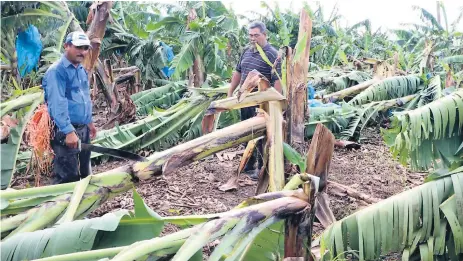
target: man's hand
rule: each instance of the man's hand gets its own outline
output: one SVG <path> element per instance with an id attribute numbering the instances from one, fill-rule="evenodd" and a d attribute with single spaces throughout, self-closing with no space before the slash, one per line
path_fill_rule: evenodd
<path id="1" fill-rule="evenodd" d="M 69 147 L 75 149 L 78 147 L 78 143 L 79 139 L 75 132 L 71 132 L 67 134 L 65 140 L 65 144 Z"/>
<path id="2" fill-rule="evenodd" d="M 231 82 L 230 87 L 227 94 L 229 98 L 233 96 L 233 93 L 238 85 L 239 85 L 241 78 L 241 73 L 236 71 L 233 74 Z"/>
<path id="3" fill-rule="evenodd" d="M 95 127 L 93 122 L 89 123 L 88 125 L 90 132 L 90 138 L 93 139 L 95 138 L 97 133 L 97 129 Z"/>

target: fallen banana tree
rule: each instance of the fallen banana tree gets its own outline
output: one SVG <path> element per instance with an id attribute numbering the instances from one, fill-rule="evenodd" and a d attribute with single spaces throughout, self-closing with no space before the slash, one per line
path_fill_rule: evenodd
<path id="1" fill-rule="evenodd" d="M 463 138 L 462 134 L 463 120 L 463 90 L 459 89 L 452 93 L 413 110 L 395 113 L 391 129 L 387 129 L 381 131 L 387 145 L 390 146 L 394 157 L 399 157 L 400 162 L 404 164 L 410 163 L 412 168 L 416 169 L 425 170 L 432 168 L 454 168 L 463 165 Z"/>
<path id="2" fill-rule="evenodd" d="M 389 111 L 405 111 L 421 107 L 442 97 L 442 88 L 439 76 L 433 77 L 427 84 L 423 85 L 420 78 L 414 75 L 387 78 L 377 83 L 372 85 L 352 98 L 348 103 L 340 102 L 337 104 L 330 104 L 326 106 L 317 107 L 310 107 L 310 113 L 309 122 L 305 122 L 305 134 L 306 138 L 312 137 L 316 124 L 321 123 L 328 127 L 336 136 L 336 138 L 343 140 L 358 140 L 364 127 L 373 122 L 388 118 Z"/>
<path id="3" fill-rule="evenodd" d="M 33 114 L 34 111 L 43 100 L 43 92 L 38 92 L 36 93 L 28 94 L 18 97 L 20 98 L 1 104 L 3 105 L 2 112 L 2 118 L 7 113 L 11 113 L 12 117 L 17 123 L 15 127 L 8 129 L 9 136 L 5 137 L 6 142 L 2 142 L 1 147 L 1 190 L 6 189 L 9 185 L 12 179 L 13 174 L 16 170 L 16 161 L 18 156 L 23 134 L 25 130 L 27 123 Z"/>
<path id="4" fill-rule="evenodd" d="M 120 210 L 97 218 L 74 221 L 66 221 L 56 226 L 39 231 L 22 233 L 10 237 L 1 243 L 1 259 L 6 261 L 13 260 L 28 260 L 35 259 L 46 261 L 94 260 L 104 258 L 111 258 L 111 260 L 144 260 L 148 257 L 153 258 L 168 258 L 174 260 L 202 260 L 202 247 L 217 239 L 221 240 L 209 256 L 209 260 L 220 260 L 227 257 L 235 259 L 250 260 L 260 257 L 279 255 L 283 250 L 282 242 L 272 245 L 259 246 L 259 241 L 252 241 L 270 233 L 278 237 L 284 234 L 272 232 L 274 228 L 282 228 L 282 221 L 287 220 L 304 213 L 310 214 L 314 210 L 312 202 L 316 195 L 317 185 L 317 177 L 312 177 L 311 181 L 303 184 L 303 189 L 290 190 L 263 194 L 244 201 L 237 207 L 227 212 L 207 215 L 171 217 L 162 217 L 147 207 L 135 189 L 133 194 L 135 203 L 134 212 Z M 163 227 L 169 223 L 185 228 L 172 234 L 159 237 Z M 310 246 L 311 242 L 310 234 L 302 233 L 305 238 L 305 244 Z"/>
<path id="5" fill-rule="evenodd" d="M 163 93 L 170 90 L 167 84 L 167 88 L 164 90 L 159 87 L 160 91 L 152 91 L 141 94 L 137 93 L 138 97 L 135 101 L 140 102 L 137 107 L 146 110 L 152 105 L 151 114 L 143 119 L 107 130 L 103 130 L 99 131 L 97 136 L 92 142 L 93 144 L 109 148 L 116 148 L 136 152 L 144 149 L 157 151 L 174 146 L 181 140 L 189 140 L 201 136 L 201 131 L 200 120 L 205 110 L 211 102 L 221 97 L 225 96 L 224 88 L 207 89 L 205 88 L 179 100 L 176 104 L 164 111 L 157 111 L 153 103 L 144 104 L 151 98 L 157 95 L 164 95 Z M 19 152 L 18 158 L 22 159 L 20 162 L 16 163 L 18 171 L 22 171 L 31 163 L 30 151 Z M 97 160 L 105 160 L 109 157 L 92 151 L 91 158 Z"/>
<path id="6" fill-rule="evenodd" d="M 78 182 L 26 189 L 2 191 L 0 193 L 2 216 L 0 223 L 2 237 L 7 236 L 9 237 L 17 233 L 33 231 L 53 225 L 65 212 L 70 220 L 82 218 L 102 204 L 102 203 L 120 193 L 124 192 L 133 187 L 133 180 L 142 179 L 148 179 L 154 175 L 167 174 L 180 167 L 201 159 L 220 151 L 265 135 L 266 123 L 264 116 L 258 116 L 190 141 L 167 150 L 153 154 L 146 162 L 139 162 L 99 174 L 93 175 Z"/>
<path id="7" fill-rule="evenodd" d="M 402 251 L 402 260 L 461 260 L 463 253 L 463 215 L 461 206 L 463 202 L 463 167 L 456 170 L 439 175 L 430 175 L 426 183 L 369 206 L 333 224 L 323 232 L 319 238 L 314 241 L 314 246 L 320 244 L 317 253 L 319 260 L 343 260 L 349 257 L 354 257 L 360 260 L 377 260 L 380 256 Z"/>

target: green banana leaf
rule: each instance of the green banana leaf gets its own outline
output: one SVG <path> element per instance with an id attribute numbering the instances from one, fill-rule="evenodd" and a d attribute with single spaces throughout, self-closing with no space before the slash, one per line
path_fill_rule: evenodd
<path id="1" fill-rule="evenodd" d="M 41 94 L 40 98 L 36 99 L 28 106 L 22 108 L 13 113 L 13 118 L 17 118 L 19 124 L 15 127 L 10 129 L 10 135 L 7 143 L 3 143 L 0 148 L 1 152 L 1 190 L 8 188 L 16 168 L 16 161 L 18 156 L 18 152 L 21 144 L 23 134 L 28 121 L 33 114 L 35 109 L 36 109 L 43 99 L 43 94 Z"/>
<path id="2" fill-rule="evenodd" d="M 421 80 L 418 76 L 414 75 L 409 75 L 407 76 L 397 76 L 389 78 L 372 85 L 357 95 L 351 100 L 347 103 L 354 106 L 359 105 L 374 101 L 380 101 L 403 97 L 409 95 L 417 93 L 420 89 L 424 88 L 421 85 Z"/>
<path id="3" fill-rule="evenodd" d="M 133 192 L 134 204 L 134 211 L 120 210 L 105 214 L 104 216 L 90 219 L 78 220 L 71 222 L 65 222 L 51 228 L 32 232 L 26 232 L 17 234 L 5 240 L 1 244 L 1 260 L 28 260 L 67 254 L 76 253 L 70 260 L 92 260 L 114 256 L 121 251 L 121 247 L 126 246 L 139 241 L 158 237 L 163 229 L 166 222 L 184 226 L 203 222 L 214 216 L 206 217 L 197 216 L 183 217 L 172 217 L 162 218 L 148 207 L 134 188 Z M 90 250 L 102 250 L 99 252 L 83 252 Z M 151 258 L 158 256 L 157 254 L 152 254 Z M 160 253 L 161 257 L 166 253 Z"/>
<path id="4" fill-rule="evenodd" d="M 381 131 L 386 144 L 390 147 L 394 156 L 399 158 L 404 165 L 410 161 L 411 168 L 425 170 L 430 168 L 449 167 L 455 168 L 462 165 L 463 161 L 459 147 L 463 141 L 462 129 L 463 125 L 463 90 L 457 90 L 449 95 L 436 100 L 426 105 L 413 110 L 395 113 L 393 120 L 391 129 Z"/>
<path id="5" fill-rule="evenodd" d="M 421 260 L 429 260 L 428 257 L 441 258 L 448 254 L 450 248 L 461 257 L 463 253 L 463 233 L 461 227 L 463 223 L 463 215 L 461 205 L 463 201 L 463 172 L 458 172 L 424 184 L 384 200 L 378 203 L 365 208 L 331 225 L 320 235 L 320 253 L 324 253 L 322 260 L 344 259 L 347 252 L 351 253 L 360 260 L 375 260 L 384 255 L 403 250 L 403 261 L 416 256 L 421 256 Z M 448 238 L 453 237 L 453 242 Z M 450 230 L 445 228 L 450 226 Z"/>

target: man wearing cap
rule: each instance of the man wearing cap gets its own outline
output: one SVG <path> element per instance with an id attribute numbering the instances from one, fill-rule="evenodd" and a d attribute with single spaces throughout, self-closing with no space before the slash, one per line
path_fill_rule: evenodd
<path id="1" fill-rule="evenodd" d="M 79 140 L 84 143 L 89 143 L 96 135 L 96 129 L 92 120 L 92 104 L 90 96 L 88 77 L 87 73 L 81 64 L 91 45 L 89 39 L 85 33 L 81 32 L 73 32 L 67 35 L 64 45 L 65 52 L 60 59 L 52 65 L 46 72 L 42 82 L 42 87 L 45 92 L 45 99 L 52 122 L 54 123 L 51 140 L 51 145 L 55 155 L 53 161 L 53 174 L 54 178 L 53 183 L 57 184 L 77 181 L 88 176 L 91 171 L 89 151 L 79 151 L 78 146 Z"/>

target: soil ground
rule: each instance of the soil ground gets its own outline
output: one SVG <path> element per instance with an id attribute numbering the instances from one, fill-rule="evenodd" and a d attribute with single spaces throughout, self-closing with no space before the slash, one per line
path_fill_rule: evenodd
<path id="1" fill-rule="evenodd" d="M 224 184 L 236 173 L 239 163 L 243 146 L 237 148 L 233 148 L 191 164 L 183 167 L 170 175 L 156 177 L 140 182 L 136 189 L 150 207 L 160 215 L 180 215 L 201 214 L 221 212 L 229 210 L 237 205 L 243 200 L 254 195 L 257 184 L 245 175 L 240 176 L 240 186 L 237 190 L 226 192 L 219 191 L 218 187 Z M 393 159 L 388 149 L 382 141 L 377 129 L 367 129 L 364 134 L 360 150 L 335 149 L 331 164 L 328 179 L 335 182 L 348 186 L 373 197 L 384 199 L 422 183 L 424 178 L 424 173 L 412 172 Z M 330 205 L 336 218 L 340 219 L 368 205 L 366 202 L 347 196 L 330 193 L 330 185 L 327 190 L 330 195 Z M 92 215 L 99 216 L 118 208 L 133 209 L 132 192 L 127 192 L 100 206 Z M 93 167 L 93 172 L 97 173 L 105 171 L 128 163 L 124 161 L 113 160 Z M 227 154 L 224 158 L 223 153 Z"/>

